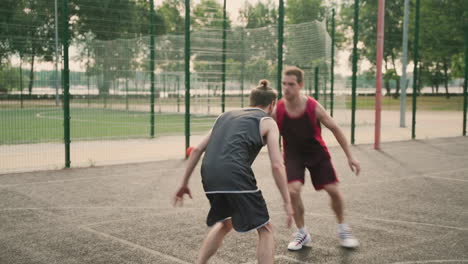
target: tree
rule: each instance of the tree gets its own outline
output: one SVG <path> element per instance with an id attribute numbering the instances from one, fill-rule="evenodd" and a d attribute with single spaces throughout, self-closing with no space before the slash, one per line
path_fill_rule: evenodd
<path id="1" fill-rule="evenodd" d="M 169 33 L 181 34 L 184 33 L 185 27 L 184 22 L 184 18 L 180 14 L 184 12 L 185 7 L 182 1 L 178 0 L 165 0 L 162 5 L 158 9 L 158 13 L 162 16 L 164 23 L 166 27 L 166 32 Z"/>
<path id="2" fill-rule="evenodd" d="M 11 4 L 7 17 L 6 25 L 2 25 L 7 28 L 2 35 L 3 43 L 7 42 L 6 47 L 9 53 L 19 55 L 21 61 L 28 58 L 30 65 L 29 82 L 28 87 L 29 95 L 32 91 L 34 82 L 34 68 L 36 60 L 52 61 L 52 56 L 55 50 L 54 43 L 54 4 L 48 1 L 28 0 L 18 0 Z"/>
<path id="3" fill-rule="evenodd" d="M 290 24 L 296 24 L 325 19 L 325 8 L 323 5 L 323 0 L 287 0 L 285 9 L 286 17 L 286 22 Z"/>
<path id="4" fill-rule="evenodd" d="M 219 83 L 222 71 L 222 49 L 223 37 L 222 39 L 224 17 L 223 16 L 223 8 L 219 2 L 215 0 L 203 0 L 193 8 L 192 17 L 192 27 L 194 31 L 191 38 L 194 62 L 194 69 L 198 72 L 198 76 L 202 78 L 205 81 L 215 81 Z M 229 33 L 231 23 L 228 16 L 227 29 Z"/>
<path id="5" fill-rule="evenodd" d="M 81 42 L 85 49 L 89 51 L 93 61 L 92 68 L 98 78 L 98 88 L 100 94 L 108 94 L 111 84 L 118 78 L 129 78 L 124 72 L 136 67 L 135 61 L 139 58 L 140 52 L 145 46 L 149 45 L 149 40 L 143 41 L 142 37 L 150 34 L 150 6 L 148 1 L 142 0 L 137 1 L 129 0 L 103 0 L 99 1 L 87 0 L 74 0 L 74 13 L 78 18 L 74 24 L 74 31 L 77 33 L 75 39 Z M 160 35 L 166 33 L 166 28 L 163 18 L 160 14 L 156 13 L 155 20 L 156 35 Z M 148 59 L 143 61 L 148 64 Z"/>
<path id="6" fill-rule="evenodd" d="M 191 17 L 192 20 L 191 23 L 193 30 L 211 30 L 218 31 L 222 30 L 223 26 L 223 6 L 216 0 L 201 0 L 201 2 L 196 5 L 193 9 Z M 231 23 L 228 17 L 228 23 L 227 27 L 229 30 Z"/>
<path id="7" fill-rule="evenodd" d="M 253 5 L 246 1 L 243 8 L 239 12 L 239 20 L 245 24 L 245 28 L 256 28 L 263 27 L 271 25 L 277 25 L 278 21 L 278 11 L 275 5 L 272 1 L 273 0 L 269 0 L 265 3 L 261 2 L 257 2 L 257 3 Z"/>
<path id="8" fill-rule="evenodd" d="M 420 30 L 420 44 L 419 49 L 421 61 L 421 65 L 431 73 L 426 75 L 429 79 L 426 81 L 436 88 L 436 93 L 440 83 L 444 83 L 446 98 L 450 97 L 448 88 L 448 84 L 452 76 L 452 66 L 454 66 L 453 60 L 457 55 L 463 53 L 464 43 L 463 37 L 464 35 L 464 25 L 468 24 L 468 18 L 466 9 L 463 9 L 463 5 L 468 8 L 466 1 L 460 0 L 454 0 L 450 1 L 444 0 L 430 0 L 426 1 L 422 1 L 421 7 Z"/>
<path id="9" fill-rule="evenodd" d="M 399 80 L 396 63 L 400 55 L 402 46 L 403 14 L 404 0 L 396 0 L 392 1 L 386 1 L 385 12 L 384 35 L 384 50 L 383 54 L 384 66 L 385 71 L 384 76 L 384 81 L 389 89 L 391 80 Z M 377 30 L 377 16 L 378 2 L 374 0 L 361 0 L 359 8 L 359 42 L 363 45 L 358 45 L 358 53 L 372 64 L 373 70 L 376 65 L 376 52 Z M 346 44 L 351 47 L 353 36 L 352 29 L 354 21 L 354 4 L 350 2 L 345 2 L 342 6 L 339 22 L 339 26 L 340 30 L 350 32 L 345 36 L 348 36 Z M 397 90 L 399 90 L 399 83 L 397 83 Z"/>

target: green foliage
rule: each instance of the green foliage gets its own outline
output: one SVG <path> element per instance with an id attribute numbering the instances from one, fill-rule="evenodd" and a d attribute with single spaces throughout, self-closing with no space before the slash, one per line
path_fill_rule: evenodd
<path id="1" fill-rule="evenodd" d="M 193 30 L 213 30 L 217 31 L 222 30 L 223 26 L 223 7 L 218 0 L 201 0 L 193 9 L 191 17 L 191 24 Z M 231 28 L 230 27 L 231 22 L 228 17 L 228 24 L 227 28 Z"/>
<path id="2" fill-rule="evenodd" d="M 319 20 L 323 20 L 325 16 L 325 8 L 323 5 L 323 0 L 287 0 L 285 9 L 286 17 L 286 22 L 290 24 L 297 24 L 301 23 L 314 21 Z"/>
<path id="3" fill-rule="evenodd" d="M 278 20 L 278 12 L 275 3 L 270 0 L 267 3 L 259 2 L 252 4 L 246 1 L 243 8 L 240 11 L 239 16 L 239 20 L 245 24 L 245 28 L 255 28 L 264 27 L 270 25 L 276 25 Z"/>
<path id="4" fill-rule="evenodd" d="M 166 27 L 166 32 L 169 33 L 181 34 L 184 33 L 185 27 L 184 22 L 184 18 L 180 14 L 184 12 L 185 8 L 184 3 L 179 0 L 165 0 L 162 5 L 157 9 L 158 13 L 162 16 L 164 23 Z"/>
<path id="5" fill-rule="evenodd" d="M 0 70 L 0 93 L 13 91 L 17 91 L 21 89 L 21 77 L 24 84 L 25 83 L 26 83 L 28 79 L 27 78 L 24 74 L 24 70 L 23 72 L 23 76 L 21 76 L 20 71 L 20 69 L 15 67 L 11 67 L 9 64 L 5 64 Z"/>

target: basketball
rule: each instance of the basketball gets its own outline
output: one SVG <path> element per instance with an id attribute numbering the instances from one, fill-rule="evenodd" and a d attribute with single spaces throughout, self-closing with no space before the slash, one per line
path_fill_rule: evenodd
<path id="1" fill-rule="evenodd" d="M 193 148 L 191 145 L 188 149 L 187 147 L 186 154 L 186 156 L 189 157 L 193 149 Z"/>

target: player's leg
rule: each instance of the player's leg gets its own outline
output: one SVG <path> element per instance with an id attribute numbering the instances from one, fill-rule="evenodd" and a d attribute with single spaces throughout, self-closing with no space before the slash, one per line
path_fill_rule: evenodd
<path id="1" fill-rule="evenodd" d="M 257 248 L 257 257 L 258 263 L 263 264 L 263 263 L 267 264 L 274 263 L 275 244 L 273 230 L 272 225 L 269 223 L 262 227 L 257 229 L 257 230 L 259 237 Z"/>
<path id="2" fill-rule="evenodd" d="M 214 255 L 215 253 L 221 246 L 225 236 L 232 230 L 232 224 L 231 219 L 224 220 L 226 221 L 216 223 L 209 232 L 206 237 L 202 244 L 197 261 L 198 264 L 202 264 L 207 263 L 210 257 Z"/>
<path id="3" fill-rule="evenodd" d="M 303 182 L 299 181 L 293 181 L 289 183 L 288 182 L 288 187 L 290 195 L 291 201 L 292 206 L 294 211 L 294 218 L 296 226 L 299 229 L 304 227 L 305 225 L 304 214 L 305 212 L 303 202 L 301 197 L 301 193 L 303 184 Z"/>
<path id="4" fill-rule="evenodd" d="M 305 225 L 305 220 L 304 216 L 305 212 L 304 206 L 301 195 L 302 188 L 304 181 L 305 166 L 302 160 L 286 160 L 285 162 L 287 175 L 288 179 L 288 187 L 291 199 L 291 203 L 294 211 L 294 218 L 296 226 L 298 229 L 294 236 L 293 240 L 288 244 L 288 250 L 299 250 L 306 244 L 311 241 L 310 235 L 307 231 Z"/>
<path id="5" fill-rule="evenodd" d="M 331 208 L 335 214 L 337 220 L 338 226 L 338 235 L 340 242 L 341 246 L 348 248 L 354 248 L 359 246 L 358 240 L 352 235 L 350 227 L 344 222 L 344 200 L 342 195 L 338 187 L 338 180 L 334 169 L 330 159 L 326 159 L 321 162 L 315 167 L 315 174 L 314 185 L 317 190 L 323 189 L 327 192 L 330 197 Z"/>
<path id="6" fill-rule="evenodd" d="M 323 189 L 328 193 L 330 197 L 331 207 L 337 219 L 338 224 L 342 224 L 344 221 L 344 201 L 336 183 L 332 183 L 334 184 L 328 184 L 323 186 Z"/>

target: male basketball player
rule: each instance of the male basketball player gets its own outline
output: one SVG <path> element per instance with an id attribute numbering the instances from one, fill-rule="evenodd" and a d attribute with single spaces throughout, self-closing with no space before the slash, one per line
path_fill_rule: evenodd
<path id="1" fill-rule="evenodd" d="M 359 243 L 353 236 L 349 227 L 344 221 L 343 206 L 343 199 L 338 187 L 338 180 L 327 148 L 321 136 L 321 124 L 331 130 L 347 157 L 350 169 L 358 175 L 360 170 L 360 164 L 352 155 L 346 139 L 340 128 L 317 101 L 300 93 L 304 85 L 304 72 L 296 67 L 288 67 L 283 71 L 282 80 L 282 89 L 284 97 L 278 103 L 273 115 L 276 120 L 283 139 L 285 164 L 288 180 L 288 185 L 294 212 L 294 219 L 298 230 L 293 241 L 288 244 L 288 250 L 299 250 L 304 245 L 311 241 L 311 237 L 306 228 L 304 217 L 304 207 L 301 197 L 301 192 L 305 175 L 305 167 L 309 170 L 313 186 L 317 190 L 325 190 L 331 198 L 331 206 L 336 216 L 338 224 L 338 235 L 341 246 L 348 248 L 358 247 Z"/>
<path id="2" fill-rule="evenodd" d="M 207 219 L 207 225 L 212 227 L 203 243 L 196 263 L 206 263 L 221 245 L 224 238 L 233 228 L 239 232 L 257 231 L 259 236 L 257 251 L 258 263 L 274 263 L 274 240 L 272 227 L 265 201 L 257 185 L 251 166 L 262 147 L 267 144 L 274 179 L 284 201 L 284 206 L 288 219 L 288 227 L 292 222 L 292 209 L 289 196 L 285 171 L 278 142 L 279 138 L 278 128 L 274 120 L 269 116 L 272 112 L 276 102 L 276 92 L 269 87 L 267 80 L 262 80 L 259 86 L 251 91 L 250 98 L 250 108 L 226 112 L 218 117 L 211 132 L 190 154 L 185 174 L 181 185 L 175 194 L 174 203 L 182 202 L 184 194 L 191 195 L 188 183 L 190 177 L 203 152 L 206 152 L 202 162 L 201 171 L 203 187 L 211 206 Z"/>

